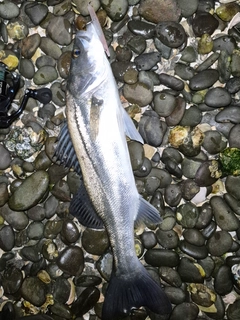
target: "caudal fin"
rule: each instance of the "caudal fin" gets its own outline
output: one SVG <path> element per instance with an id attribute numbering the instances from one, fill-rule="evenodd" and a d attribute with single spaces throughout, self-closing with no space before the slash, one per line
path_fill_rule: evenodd
<path id="1" fill-rule="evenodd" d="M 167 314 L 171 313 L 172 308 L 169 300 L 165 293 L 159 285 L 153 280 L 144 267 L 141 268 L 141 272 L 137 272 L 131 277 L 127 275 L 124 277 L 118 277 L 113 271 L 105 296 L 105 300 L 103 305 L 102 316 L 102 320 L 119 320 L 129 315 L 132 309 L 141 307 L 142 306 L 149 308 L 153 312 L 159 314 Z"/>

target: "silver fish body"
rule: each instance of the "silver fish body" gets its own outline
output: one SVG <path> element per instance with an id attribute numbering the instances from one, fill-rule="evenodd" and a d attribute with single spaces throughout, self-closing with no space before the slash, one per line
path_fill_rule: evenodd
<path id="1" fill-rule="evenodd" d="M 134 245 L 134 220 L 147 220 L 153 223 L 160 223 L 160 216 L 158 211 L 142 198 L 138 193 L 136 188 L 126 141 L 126 135 L 142 143 L 142 139 L 121 104 L 115 80 L 94 26 L 90 23 L 85 31 L 79 31 L 76 35 L 73 56 L 67 88 L 67 104 L 66 111 L 68 128 L 71 139 L 81 170 L 87 194 L 97 215 L 102 221 L 108 233 L 113 253 L 114 263 L 112 275 L 105 297 L 102 316 L 103 320 L 117 319 L 130 313 L 132 308 L 143 306 L 149 307 L 152 311 L 161 314 L 170 313 L 171 306 L 165 294 L 159 286 L 154 282 L 136 256 Z M 75 204 L 74 209 L 78 207 L 77 201 L 81 201 L 81 193 L 74 200 Z M 91 218 L 87 212 L 85 219 L 90 222 Z M 96 217 L 92 216 L 93 225 Z"/>

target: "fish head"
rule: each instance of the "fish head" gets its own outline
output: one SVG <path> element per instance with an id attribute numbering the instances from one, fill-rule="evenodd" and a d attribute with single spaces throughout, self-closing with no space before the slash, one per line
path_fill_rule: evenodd
<path id="1" fill-rule="evenodd" d="M 105 54 L 104 48 L 95 29 L 93 24 L 89 23 L 87 26 L 86 31 L 82 30 L 76 33 L 72 57 L 68 82 L 68 88 L 74 96 L 78 96 L 84 93 L 89 92 L 99 79 L 103 79 L 105 72 L 107 64 L 109 64 Z"/>

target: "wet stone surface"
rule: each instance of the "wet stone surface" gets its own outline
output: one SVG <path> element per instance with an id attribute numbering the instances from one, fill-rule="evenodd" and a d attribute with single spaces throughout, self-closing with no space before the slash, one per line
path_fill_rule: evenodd
<path id="1" fill-rule="evenodd" d="M 134 310 L 125 319 L 149 319 L 180 320 L 216 319 L 239 320 L 240 306 L 239 302 L 240 194 L 240 102 L 239 5 L 238 1 L 134 0 L 92 0 L 91 4 L 97 13 L 111 53 L 109 60 L 117 85 L 121 101 L 143 139 L 145 144 L 126 138 L 134 177 L 138 192 L 159 211 L 163 221 L 156 226 L 147 221 L 147 227 L 138 225 L 134 231 L 135 253 L 151 275 L 161 286 L 171 301 L 173 309 L 169 315 L 158 315 L 144 307 Z M 0 128 L 0 318 L 6 320 L 45 318 L 50 320 L 83 319 L 97 320 L 102 318 L 101 311 L 113 265 L 113 256 L 108 235 L 105 229 L 84 228 L 70 212 L 70 201 L 78 191 L 82 178 L 71 168 L 64 168 L 54 156 L 58 134 L 66 118 L 66 91 L 74 39 L 78 28 L 83 29 L 89 20 L 88 1 L 83 0 L 13 1 L 0 1 L 0 62 L 7 65 L 7 82 L 10 86 L 10 71 L 21 74 L 20 88 L 14 99 L 13 109 L 20 105 L 26 88 L 38 89 L 48 87 L 52 93 L 52 100 L 45 104 L 31 98 L 21 115 L 7 128 Z"/>

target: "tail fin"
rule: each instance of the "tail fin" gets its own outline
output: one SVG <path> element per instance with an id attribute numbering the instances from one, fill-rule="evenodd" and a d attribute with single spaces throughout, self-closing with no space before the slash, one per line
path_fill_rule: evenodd
<path id="1" fill-rule="evenodd" d="M 159 285 L 153 280 L 144 267 L 141 268 L 141 272 L 137 272 L 131 277 L 127 275 L 124 277 L 118 277 L 114 271 L 113 272 L 106 292 L 105 299 L 103 306 L 102 315 L 102 320 L 119 320 L 129 315 L 132 309 L 141 307 L 142 306 L 149 308 L 153 312 L 159 314 L 167 314 L 171 313 L 172 309 L 170 302 L 168 298 L 165 293 Z"/>

